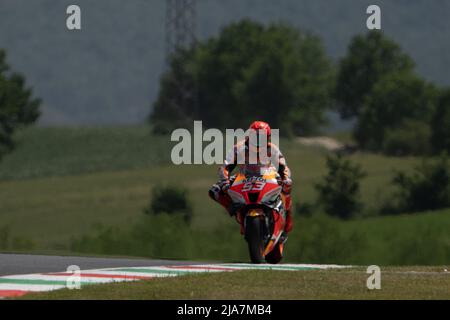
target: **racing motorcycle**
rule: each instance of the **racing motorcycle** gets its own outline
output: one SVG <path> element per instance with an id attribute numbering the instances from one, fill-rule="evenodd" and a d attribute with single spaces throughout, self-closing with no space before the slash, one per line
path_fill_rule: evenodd
<path id="1" fill-rule="evenodd" d="M 254 165 L 256 166 L 246 166 L 239 171 L 231 185 L 227 191 L 236 209 L 236 219 L 243 227 L 245 239 L 247 240 L 251 263 L 259 263 L 266 262 L 275 264 L 282 260 L 283 248 L 287 238 L 283 231 L 286 221 L 286 215 L 280 177 L 275 168 L 270 166 Z"/>

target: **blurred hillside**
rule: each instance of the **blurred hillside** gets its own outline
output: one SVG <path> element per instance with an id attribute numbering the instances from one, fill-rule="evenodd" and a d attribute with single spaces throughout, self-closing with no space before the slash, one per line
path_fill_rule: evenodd
<path id="1" fill-rule="evenodd" d="M 127 124 L 141 122 L 148 113 L 157 93 L 159 77 L 164 68 L 164 24 L 165 2 L 161 0 L 148 1 L 142 0 L 123 1 L 115 0 L 80 0 L 76 2 L 82 8 L 82 31 L 70 32 L 65 28 L 65 9 L 73 1 L 61 0 L 0 0 L 0 46 L 8 51 L 8 60 L 14 70 L 24 73 L 29 84 L 35 88 L 36 95 L 43 98 L 43 114 L 40 120 L 41 124 L 63 125 L 70 124 Z M 198 0 L 198 36 L 203 39 L 217 32 L 222 26 L 245 17 L 264 22 L 284 20 L 297 27 L 310 30 L 322 37 L 329 55 L 336 60 L 344 54 L 351 37 L 356 34 L 366 32 L 366 8 L 372 1 L 283 0 L 279 1 L 261 0 Z M 450 43 L 447 38 L 450 28 L 450 2 L 444 0 L 428 1 L 421 0 L 409 1 L 400 0 L 396 1 L 377 1 L 382 10 L 382 28 L 387 35 L 397 41 L 416 62 L 420 74 L 442 85 L 450 85 Z"/>

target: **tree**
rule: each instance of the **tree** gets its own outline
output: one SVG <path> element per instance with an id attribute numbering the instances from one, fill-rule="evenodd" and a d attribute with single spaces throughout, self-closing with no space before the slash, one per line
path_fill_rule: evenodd
<path id="1" fill-rule="evenodd" d="M 352 217 L 362 208 L 362 204 L 359 198 L 360 187 L 359 182 L 366 174 L 359 165 L 353 164 L 347 159 L 343 158 L 340 154 L 335 156 L 328 156 L 326 161 L 328 172 L 321 182 L 318 183 L 314 186 L 319 193 L 319 203 L 323 205 L 327 214 L 345 219 Z"/>
<path id="2" fill-rule="evenodd" d="M 6 55 L 5 51 L 0 50 L 0 158 L 6 153 L 12 150 L 14 146 L 13 134 L 18 128 L 32 123 L 36 121 L 39 115 L 39 110 L 40 100 L 32 97 L 32 90 L 25 87 L 25 80 L 20 74 L 11 72 L 9 67 L 5 61 Z"/>
<path id="3" fill-rule="evenodd" d="M 180 50 L 170 58 L 170 69 L 162 76 L 159 94 L 157 99 L 153 107 L 153 111 L 149 116 L 149 121 L 153 127 L 154 133 L 161 134 L 166 134 L 176 128 L 192 126 L 194 118 L 194 109 L 197 103 L 196 90 L 194 79 L 194 73 L 192 67 L 194 55 L 194 50 Z"/>
<path id="4" fill-rule="evenodd" d="M 409 175 L 404 172 L 397 172 L 393 178 L 392 183 L 397 186 L 399 190 L 396 195 L 397 205 L 390 209 L 394 212 L 416 212 L 439 209 L 443 208 L 450 207 L 450 164 L 448 161 L 448 157 L 444 152 L 437 160 L 432 163 L 424 160 L 420 166 L 416 167 L 413 173 Z"/>
<path id="5" fill-rule="evenodd" d="M 442 151 L 446 151 L 450 153 L 450 89 L 445 89 L 441 94 L 438 101 L 435 113 L 432 120 L 432 134 L 431 141 L 434 153 L 438 153 Z"/>
<path id="6" fill-rule="evenodd" d="M 402 126 L 387 129 L 385 133 L 382 149 L 385 154 L 394 156 L 417 155 L 423 155 L 430 154 L 431 149 L 430 142 L 431 130 L 429 125 L 427 122 L 416 120 L 412 120 L 408 119 L 403 122 Z"/>
<path id="7" fill-rule="evenodd" d="M 353 38 L 349 46 L 347 55 L 340 61 L 336 83 L 335 96 L 338 103 L 338 110 L 342 118 L 350 118 L 359 116 L 365 98 L 372 90 L 379 80 L 389 74 L 403 73 L 412 71 L 414 67 L 413 60 L 406 54 L 401 49 L 395 42 L 385 37 L 381 31 L 373 30 L 364 35 L 358 35 Z"/>
<path id="8" fill-rule="evenodd" d="M 155 190 L 151 200 L 150 206 L 144 210 L 144 214 L 155 214 L 155 215 L 163 213 L 172 214 L 177 214 L 182 215 L 186 222 L 190 222 L 192 217 L 192 208 L 187 195 L 188 192 L 187 189 L 175 186 L 164 186 Z"/>
<path id="9" fill-rule="evenodd" d="M 360 147 L 375 151 L 381 150 L 384 144 L 386 133 L 389 130 L 408 127 L 408 121 L 415 120 L 428 126 L 434 111 L 438 91 L 433 85 L 428 83 L 412 73 L 406 72 L 407 73 L 390 74 L 381 79 L 373 87 L 371 92 L 366 96 L 362 107 L 360 111 L 354 131 L 354 135 Z"/>
<path id="10" fill-rule="evenodd" d="M 152 123 L 162 123 L 165 128 L 174 128 L 174 117 L 176 125 L 184 120 L 194 119 L 203 120 L 205 126 L 218 128 L 245 127 L 253 120 L 257 119 L 269 121 L 273 127 L 281 128 L 280 134 L 306 134 L 314 132 L 321 125 L 325 123 L 324 111 L 330 106 L 334 75 L 331 62 L 326 55 L 320 39 L 310 34 L 301 32 L 285 24 L 273 24 L 268 26 L 247 20 L 232 24 L 223 29 L 219 35 L 200 43 L 189 52 L 179 52 L 172 60 L 169 70 L 162 78 L 160 92 L 150 119 Z M 195 94 L 189 97 L 175 107 L 168 102 L 181 95 L 174 83 L 192 83 Z"/>

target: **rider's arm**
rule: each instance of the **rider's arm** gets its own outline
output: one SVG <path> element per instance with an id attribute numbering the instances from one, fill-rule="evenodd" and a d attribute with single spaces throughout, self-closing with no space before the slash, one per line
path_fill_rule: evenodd
<path id="1" fill-rule="evenodd" d="M 231 172 L 233 171 L 237 164 L 237 149 L 235 145 L 229 152 L 222 166 L 220 166 L 219 171 L 219 181 L 224 182 L 229 182 Z"/>
<path id="2" fill-rule="evenodd" d="M 279 173 L 282 180 L 283 193 L 288 194 L 291 192 L 292 182 L 291 176 L 291 172 L 289 168 L 286 163 L 286 161 L 280 151 L 281 158 L 280 159 L 279 169 L 278 172 Z"/>
<path id="3" fill-rule="evenodd" d="M 232 172 L 236 166 L 235 164 L 223 164 L 219 169 L 219 181 L 229 181 L 230 175 L 231 171 Z"/>
<path id="4" fill-rule="evenodd" d="M 282 180 L 290 180 L 291 178 L 291 172 L 285 161 L 284 157 L 281 154 L 282 158 L 280 160 L 279 164 L 278 173 L 279 173 Z"/>
<path id="5" fill-rule="evenodd" d="M 291 172 L 288 166 L 287 165 L 286 160 L 281 152 L 277 146 L 273 145 L 271 146 L 274 148 L 271 148 L 272 152 L 272 157 L 274 157 L 271 161 L 276 161 L 278 165 L 278 174 L 279 174 L 282 181 L 283 191 L 285 194 L 289 194 L 291 190 L 292 185 Z"/>
<path id="6" fill-rule="evenodd" d="M 278 168 L 278 173 L 283 181 L 286 180 L 290 180 L 291 178 L 291 172 L 287 164 L 286 160 L 284 156 L 280 150 L 275 144 L 271 144 L 271 149 L 272 163 L 276 163 Z"/>

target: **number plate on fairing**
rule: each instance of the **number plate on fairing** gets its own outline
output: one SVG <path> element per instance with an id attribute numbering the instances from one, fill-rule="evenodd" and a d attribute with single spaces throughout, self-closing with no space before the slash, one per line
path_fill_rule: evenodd
<path id="1" fill-rule="evenodd" d="M 255 178 L 257 179 L 252 179 L 249 181 L 248 182 L 249 179 L 244 180 L 244 185 L 242 189 L 242 192 L 248 192 L 253 191 L 257 192 L 258 191 L 262 191 L 266 183 L 265 179 L 259 178 Z"/>

